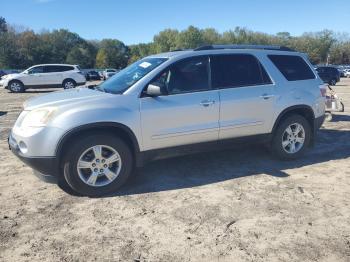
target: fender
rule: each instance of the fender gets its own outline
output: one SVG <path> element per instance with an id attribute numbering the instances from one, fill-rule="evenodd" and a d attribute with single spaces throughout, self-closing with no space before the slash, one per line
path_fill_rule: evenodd
<path id="1" fill-rule="evenodd" d="M 274 124 L 272 131 L 273 134 L 274 132 L 282 118 L 290 112 L 300 110 L 306 111 L 308 115 L 309 113 L 309 118 L 307 116 L 306 118 L 310 123 L 311 128 L 313 129 L 313 120 L 315 119 L 315 115 L 313 109 L 309 106 L 304 104 L 302 105 L 297 105 L 289 107 L 283 110 L 278 116 Z M 309 119 L 310 117 L 313 119 Z M 309 121 L 311 120 L 312 122 Z M 304 116 L 305 118 L 305 115 Z"/>
<path id="2" fill-rule="evenodd" d="M 57 145 L 55 154 L 59 159 L 63 149 L 63 145 L 73 136 L 81 132 L 86 131 L 100 129 L 118 129 L 122 131 L 127 135 L 130 140 L 132 144 L 132 150 L 135 155 L 135 156 L 137 160 L 139 155 L 140 149 L 139 144 L 135 135 L 131 129 L 125 125 L 119 123 L 111 122 L 98 122 L 96 123 L 92 123 L 79 126 L 72 129 L 67 132 L 62 136 Z"/>

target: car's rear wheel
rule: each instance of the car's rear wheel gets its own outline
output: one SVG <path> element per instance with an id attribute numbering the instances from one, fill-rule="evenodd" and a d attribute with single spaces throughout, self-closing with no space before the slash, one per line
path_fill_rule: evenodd
<path id="1" fill-rule="evenodd" d="M 101 134 L 91 135 L 77 141 L 71 148 L 64 161 L 64 177 L 68 184 L 76 191 L 81 194 L 89 196 L 99 196 L 108 194 L 114 192 L 126 182 L 132 171 L 133 167 L 133 163 L 132 154 L 127 144 L 117 137 L 114 136 L 107 133 L 105 134 L 99 133 Z"/>
<path id="2" fill-rule="evenodd" d="M 273 136 L 272 144 L 272 148 L 273 152 L 278 158 L 285 159 L 294 159 L 300 157 L 308 146 L 310 142 L 311 134 L 311 129 L 309 124 L 307 120 L 303 117 L 299 115 L 292 115 L 282 120 L 282 121 L 277 128 Z"/>
<path id="3" fill-rule="evenodd" d="M 11 92 L 16 93 L 21 93 L 25 91 L 25 89 L 23 83 L 19 81 L 15 80 L 12 81 L 8 84 L 8 88 Z"/>
<path id="4" fill-rule="evenodd" d="M 76 86 L 76 82 L 74 80 L 70 79 L 66 79 L 66 81 L 65 79 L 62 85 L 64 89 L 68 89 L 75 88 Z"/>

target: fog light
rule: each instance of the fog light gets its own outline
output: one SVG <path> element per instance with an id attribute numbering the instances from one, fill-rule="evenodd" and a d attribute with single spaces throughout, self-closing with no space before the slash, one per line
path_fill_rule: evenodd
<path id="1" fill-rule="evenodd" d="M 27 153 L 28 149 L 26 144 L 22 141 L 19 142 L 19 147 L 20 151 L 24 154 Z"/>

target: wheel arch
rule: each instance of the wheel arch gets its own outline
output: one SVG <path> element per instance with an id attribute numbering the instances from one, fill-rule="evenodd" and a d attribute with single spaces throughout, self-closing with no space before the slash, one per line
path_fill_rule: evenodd
<path id="1" fill-rule="evenodd" d="M 279 114 L 275 122 L 272 131 L 272 135 L 282 120 L 290 115 L 295 114 L 297 114 L 303 116 L 309 123 L 312 130 L 313 131 L 314 127 L 315 114 L 311 106 L 305 105 L 294 105 L 296 106 L 292 106 L 285 109 Z M 312 132 L 313 135 L 314 132 Z"/>
<path id="2" fill-rule="evenodd" d="M 70 80 L 73 81 L 76 85 L 76 82 L 73 78 L 69 77 L 65 78 L 64 79 L 62 82 L 62 87 L 66 81 Z"/>
<path id="3" fill-rule="evenodd" d="M 62 161 L 69 144 L 71 144 L 77 137 L 95 132 L 104 132 L 113 134 L 113 135 L 121 137 L 130 146 L 132 153 L 135 158 L 136 166 L 141 160 L 139 157 L 140 147 L 137 138 L 133 132 L 130 128 L 123 124 L 111 122 L 100 122 L 96 123 L 92 123 L 84 125 L 79 126 L 72 129 L 66 133 L 64 135 L 60 140 L 56 148 L 56 155 L 60 164 Z"/>
<path id="4" fill-rule="evenodd" d="M 13 82 L 20 82 L 23 86 L 24 87 L 25 87 L 24 83 L 22 83 L 24 82 L 19 79 L 11 79 L 10 81 L 9 79 L 8 86 Z"/>

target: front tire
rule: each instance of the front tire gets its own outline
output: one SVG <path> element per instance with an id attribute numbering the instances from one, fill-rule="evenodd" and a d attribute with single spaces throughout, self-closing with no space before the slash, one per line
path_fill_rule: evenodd
<path id="1" fill-rule="evenodd" d="M 63 81 L 62 86 L 64 89 L 71 89 L 76 87 L 76 82 L 74 80 L 70 79 L 67 79 Z"/>
<path id="2" fill-rule="evenodd" d="M 311 130 L 310 125 L 307 120 L 303 117 L 299 115 L 291 115 L 283 120 L 279 125 L 274 133 L 272 141 L 272 150 L 275 156 L 281 159 L 287 160 L 294 159 L 300 157 L 308 146 L 310 142 L 311 134 Z"/>
<path id="3" fill-rule="evenodd" d="M 9 83 L 8 88 L 11 92 L 16 93 L 23 93 L 25 90 L 23 83 L 19 81 L 15 80 L 14 80 Z"/>
<path id="4" fill-rule="evenodd" d="M 114 192 L 124 184 L 132 173 L 133 167 L 133 160 L 131 151 L 128 145 L 121 139 L 107 133 L 98 133 L 100 134 L 90 135 L 75 142 L 64 161 L 64 178 L 72 189 L 80 194 L 93 197 L 105 195 Z"/>

